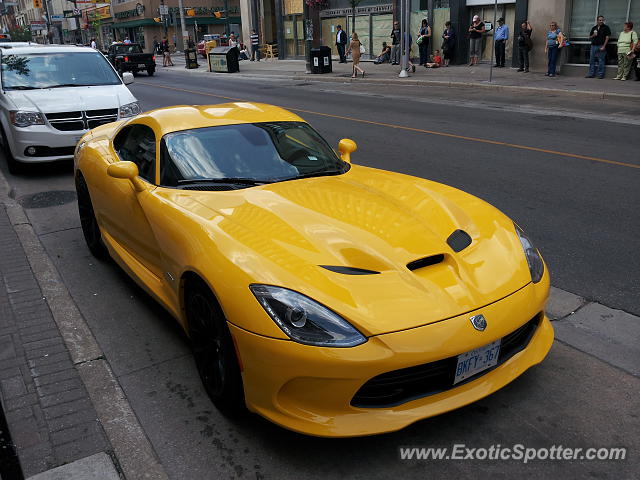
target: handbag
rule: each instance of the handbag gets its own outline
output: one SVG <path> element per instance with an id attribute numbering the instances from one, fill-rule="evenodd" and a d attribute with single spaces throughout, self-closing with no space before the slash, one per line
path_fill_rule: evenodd
<path id="1" fill-rule="evenodd" d="M 422 43 L 423 39 L 422 35 L 418 36 L 418 37 L 416 41 L 417 44 L 420 45 Z"/>
<path id="2" fill-rule="evenodd" d="M 360 49 L 360 54 L 364 54 L 366 51 L 364 45 L 360 44 L 359 51 Z"/>

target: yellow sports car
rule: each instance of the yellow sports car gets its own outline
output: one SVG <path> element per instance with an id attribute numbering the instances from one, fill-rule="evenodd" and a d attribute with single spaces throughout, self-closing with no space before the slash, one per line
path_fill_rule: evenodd
<path id="1" fill-rule="evenodd" d="M 178 106 L 160 109 L 91 130 L 80 140 L 75 153 L 75 176 L 81 225 L 89 248 L 95 256 L 109 255 L 178 320 L 191 340 L 198 370 L 209 397 L 223 411 L 247 408 L 288 429 L 319 436 L 358 436 L 397 430 L 419 420 L 466 405 L 496 391 L 545 358 L 552 344 L 553 330 L 544 310 L 549 291 L 549 275 L 541 256 L 520 228 L 494 207 L 460 190 L 428 180 L 351 164 L 350 155 L 357 149 L 353 140 L 341 139 L 337 155 L 322 137 L 301 118 L 281 108 L 256 103 L 233 103 L 209 106 Z"/>

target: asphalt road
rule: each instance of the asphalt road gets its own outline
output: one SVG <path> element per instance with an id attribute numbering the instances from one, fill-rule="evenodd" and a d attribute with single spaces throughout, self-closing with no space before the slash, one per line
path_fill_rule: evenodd
<path id="1" fill-rule="evenodd" d="M 559 477 L 632 478 L 640 468 L 637 453 L 640 449 L 638 405 L 639 379 L 557 341 L 546 361 L 501 391 L 471 406 L 421 422 L 394 434 L 359 439 L 331 440 L 306 437 L 286 431 L 252 415 L 242 419 L 226 419 L 216 411 L 201 388 L 187 342 L 175 322 L 112 263 L 95 261 L 84 246 L 73 195 L 70 165 L 37 168 L 29 175 L 11 176 L 1 167 L 97 339 L 164 466 L 172 478 L 330 478 L 449 477 L 508 478 L 526 472 L 534 478 Z M 516 220 L 537 243 L 549 265 L 554 285 L 612 307 L 640 314 L 640 256 L 637 246 L 640 166 L 637 137 L 637 105 L 532 96 L 464 92 L 442 89 L 418 89 L 296 82 L 243 81 L 160 71 L 156 78 L 139 77 L 131 89 L 146 109 L 175 104 L 221 103 L 225 97 L 273 103 L 295 109 L 333 144 L 345 136 L 357 141 L 360 149 L 352 156 L 353 162 L 417 175 L 454 185 L 488 200 Z M 398 447 L 449 447 L 462 443 L 469 447 L 512 446 L 629 447 L 627 461 L 536 461 L 525 466 L 518 461 L 400 461 Z"/>

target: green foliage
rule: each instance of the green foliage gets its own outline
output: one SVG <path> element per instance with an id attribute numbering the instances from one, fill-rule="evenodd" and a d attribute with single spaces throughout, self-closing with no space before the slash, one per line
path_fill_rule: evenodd
<path id="1" fill-rule="evenodd" d="M 17 27 L 19 28 L 12 29 L 8 32 L 11 36 L 12 41 L 16 41 L 25 42 L 33 40 L 31 31 L 30 31 L 29 27 Z"/>

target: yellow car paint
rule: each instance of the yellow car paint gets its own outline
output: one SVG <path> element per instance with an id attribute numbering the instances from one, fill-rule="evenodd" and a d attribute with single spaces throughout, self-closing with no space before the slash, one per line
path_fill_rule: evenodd
<path id="1" fill-rule="evenodd" d="M 365 435 L 396 430 L 416 421 L 465 405 L 496 391 L 545 357 L 553 338 L 553 329 L 543 313 L 549 290 L 549 277 L 546 268 L 542 280 L 534 285 L 512 221 L 488 203 L 459 190 L 432 181 L 355 165 L 343 175 L 301 179 L 230 191 L 192 191 L 158 186 L 160 159 L 156 153 L 155 183 L 131 177 L 130 166 L 121 164 L 111 142 L 122 127 L 142 123 L 155 131 L 157 152 L 162 135 L 180 130 L 243 123 L 305 120 L 282 109 L 261 104 L 233 103 L 213 106 L 180 106 L 152 111 L 125 121 L 98 127 L 83 137 L 76 152 L 75 167 L 86 178 L 98 223 L 111 256 L 188 330 L 183 301 L 183 280 L 187 272 L 195 273 L 207 283 L 222 307 L 241 358 L 246 402 L 250 409 L 287 428 L 312 435 L 327 436 Z M 542 320 L 527 348 L 477 380 L 391 408 L 355 408 L 348 403 L 356 391 L 369 379 L 381 373 L 451 357 L 488 344 L 513 331 L 538 314 Z M 365 344 L 350 348 L 311 347 L 291 341 L 262 308 L 248 287 L 253 283 L 281 286 L 303 293 L 338 313 L 369 339 Z M 456 229 L 464 229 L 472 238 L 471 245 L 457 254 L 444 241 Z M 375 275 L 350 276 L 327 270 L 320 265 L 356 267 L 381 272 Z M 443 261 L 411 272 L 407 263 L 441 253 Z M 483 332 L 475 331 L 468 319 L 478 311 L 488 318 L 489 327 Z M 356 142 L 342 140 L 339 150 L 348 163 Z"/>

